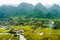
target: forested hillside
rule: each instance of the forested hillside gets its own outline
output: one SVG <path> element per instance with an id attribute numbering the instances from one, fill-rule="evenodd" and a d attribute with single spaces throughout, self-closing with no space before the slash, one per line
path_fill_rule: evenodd
<path id="1" fill-rule="evenodd" d="M 56 18 L 60 18 L 60 6 L 56 4 L 52 5 L 53 6 L 49 8 L 49 9 L 45 7 L 45 6 L 40 3 L 37 3 L 35 6 L 31 4 L 26 3 L 22 3 L 17 6 L 17 7 L 9 5 L 4 5 L 0 6 L 0 19 L 3 18 L 15 17 L 19 17 L 32 18 L 52 18 L 52 19 Z"/>

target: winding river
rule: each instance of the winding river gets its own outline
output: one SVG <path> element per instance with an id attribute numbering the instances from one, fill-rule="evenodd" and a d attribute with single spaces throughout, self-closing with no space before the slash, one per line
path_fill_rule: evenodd
<path id="1" fill-rule="evenodd" d="M 23 35 L 20 35 L 20 40 L 26 40 L 26 37 L 25 39 Z"/>

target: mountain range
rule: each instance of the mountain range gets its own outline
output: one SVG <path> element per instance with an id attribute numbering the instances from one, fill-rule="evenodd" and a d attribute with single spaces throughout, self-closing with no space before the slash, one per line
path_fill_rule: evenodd
<path id="1" fill-rule="evenodd" d="M 34 7 L 32 4 L 26 3 L 22 3 L 17 6 L 17 7 L 9 5 L 4 5 L 0 6 L 0 19 L 3 18 L 16 17 L 14 16 L 20 17 L 33 18 L 52 18 L 52 19 L 56 18 L 60 18 L 60 6 L 56 4 L 54 4 L 54 5 L 50 7 L 48 6 L 47 8 L 43 5 L 41 3 L 37 3 Z"/>

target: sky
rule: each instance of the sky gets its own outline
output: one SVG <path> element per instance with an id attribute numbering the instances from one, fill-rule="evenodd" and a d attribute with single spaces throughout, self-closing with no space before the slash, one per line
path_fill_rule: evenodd
<path id="1" fill-rule="evenodd" d="M 23 2 L 29 3 L 35 5 L 40 2 L 41 3 L 44 5 L 51 5 L 56 4 L 60 4 L 60 0 L 0 0 L 0 5 L 18 5 Z"/>

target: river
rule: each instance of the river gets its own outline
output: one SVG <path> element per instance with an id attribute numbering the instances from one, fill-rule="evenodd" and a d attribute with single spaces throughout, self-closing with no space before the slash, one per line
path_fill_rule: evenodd
<path id="1" fill-rule="evenodd" d="M 23 35 L 20 35 L 20 40 L 26 40 L 26 37 L 25 39 Z"/>

